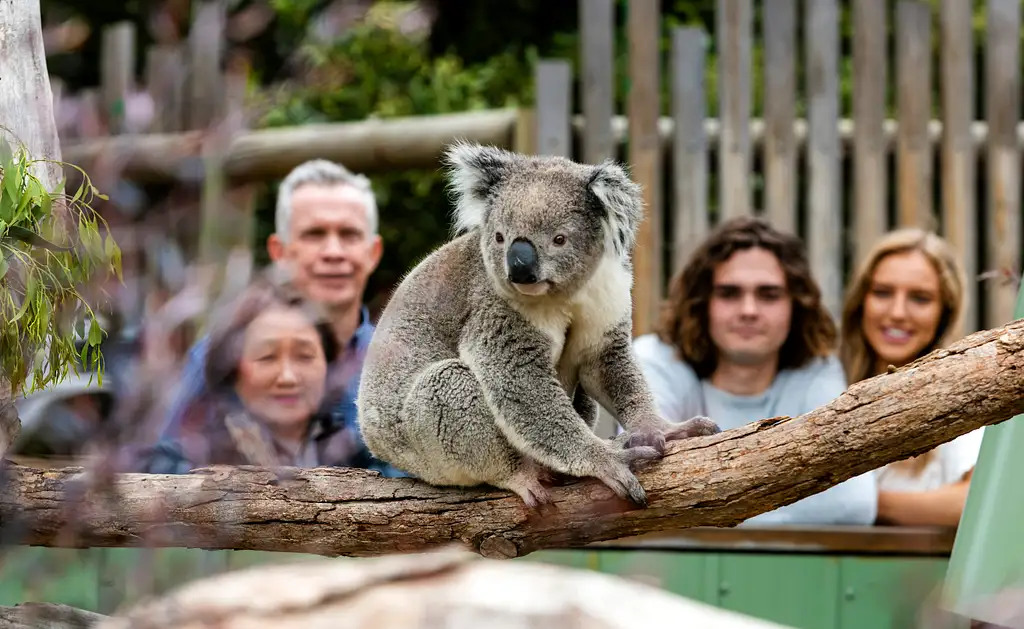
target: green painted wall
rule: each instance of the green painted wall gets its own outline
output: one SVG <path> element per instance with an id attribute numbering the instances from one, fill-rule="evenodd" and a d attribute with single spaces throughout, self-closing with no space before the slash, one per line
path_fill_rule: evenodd
<path id="1" fill-rule="evenodd" d="M 545 551 L 526 556 L 525 561 L 538 561 L 589 569 L 636 579 L 690 598 L 801 629 L 903 629 L 915 626 L 914 615 L 944 576 L 947 560 L 943 557 L 870 557 L 768 552 L 713 552 L 603 549 L 589 550 Z M 5 551 L 0 564 L 0 606 L 29 601 L 64 603 L 91 610 L 110 612 L 120 603 L 134 601 L 146 591 L 159 593 L 196 576 L 271 561 L 311 559 L 309 555 L 232 551 L 208 552 L 191 549 L 96 549 L 78 550 L 21 547 Z M 150 560 L 158 569 L 149 570 Z"/>

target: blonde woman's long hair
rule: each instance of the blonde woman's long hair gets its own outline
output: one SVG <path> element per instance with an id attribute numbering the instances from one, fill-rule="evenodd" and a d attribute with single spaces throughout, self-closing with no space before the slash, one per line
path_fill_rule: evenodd
<path id="1" fill-rule="evenodd" d="M 841 319 L 839 356 L 850 385 L 879 374 L 876 369 L 877 357 L 864 335 L 862 324 L 864 302 L 876 268 L 883 259 L 891 255 L 918 250 L 929 259 L 939 275 L 941 313 L 935 336 L 917 357 L 921 357 L 953 340 L 949 338 L 962 316 L 966 280 L 962 265 L 950 244 L 936 233 L 916 228 L 904 228 L 889 232 L 870 250 L 852 278 L 847 290 Z M 933 450 L 918 457 L 895 463 L 900 466 L 908 466 L 915 475 L 925 467 L 934 454 Z"/>

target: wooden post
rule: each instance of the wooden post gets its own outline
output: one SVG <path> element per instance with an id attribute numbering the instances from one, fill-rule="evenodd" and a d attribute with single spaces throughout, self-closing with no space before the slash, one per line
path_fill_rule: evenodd
<path id="1" fill-rule="evenodd" d="M 710 223 L 708 213 L 708 145 L 705 129 L 706 103 L 705 77 L 706 43 L 707 35 L 702 29 L 691 27 L 678 27 L 672 31 L 671 73 L 672 95 L 672 115 L 674 122 L 673 152 L 674 234 L 672 241 L 672 274 L 679 272 L 696 246 L 708 235 Z"/>
<path id="2" fill-rule="evenodd" d="M 853 117 L 856 131 L 853 138 L 853 175 L 851 237 L 854 263 L 858 265 L 888 228 L 887 192 L 888 186 L 887 148 L 884 130 L 888 55 L 886 12 L 886 0 L 859 0 L 853 4 L 854 35 L 853 40 Z"/>
<path id="3" fill-rule="evenodd" d="M 1021 8 L 1019 0 L 988 0 L 985 64 L 985 114 L 988 124 L 988 134 L 986 146 L 987 201 L 985 261 L 986 270 L 994 271 L 1014 277 L 1020 274 L 1021 248 L 1021 191 L 1020 152 L 1017 136 L 1017 127 L 1020 117 L 1021 83 L 1020 40 Z M 1014 290 L 997 279 L 989 283 L 986 289 L 986 328 L 995 327 L 1010 317 L 1014 306 Z"/>
<path id="4" fill-rule="evenodd" d="M 570 63 L 564 60 L 546 59 L 538 62 L 535 71 L 536 100 L 535 111 L 537 116 L 538 154 L 559 156 L 572 158 L 571 118 L 572 112 L 572 72 Z"/>
<path id="5" fill-rule="evenodd" d="M 172 133 L 181 131 L 183 127 L 183 105 L 185 78 L 186 74 L 183 65 L 183 55 L 180 47 L 172 45 L 160 45 L 147 49 L 145 74 L 148 93 L 158 107 L 151 131 L 157 133 Z"/>
<path id="6" fill-rule="evenodd" d="M 221 65 L 224 48 L 226 9 L 224 0 L 199 0 L 195 5 L 193 26 L 189 35 L 189 58 L 190 70 L 188 88 L 188 97 L 189 105 L 186 111 L 187 127 L 193 129 L 205 128 L 221 118 L 223 111 L 223 91 Z"/>
<path id="7" fill-rule="evenodd" d="M 101 95 L 103 107 L 101 118 L 107 123 L 108 132 L 113 136 L 124 132 L 126 106 L 126 101 L 134 82 L 134 68 L 136 56 L 135 47 L 136 36 L 134 23 L 123 21 L 104 28 L 102 35 L 101 64 Z"/>
<path id="8" fill-rule="evenodd" d="M 661 202 L 662 166 L 660 137 L 658 127 L 660 112 L 659 84 L 660 70 L 660 2 L 656 0 L 630 0 L 628 20 L 630 90 L 629 95 L 629 160 L 633 179 L 642 186 L 645 214 L 634 251 L 634 305 L 633 330 L 635 336 L 652 331 L 662 291 L 662 211 Z"/>
<path id="9" fill-rule="evenodd" d="M 581 36 L 580 50 L 582 71 L 582 83 L 581 96 L 584 125 L 582 144 L 582 162 L 597 163 L 618 156 L 612 135 L 612 119 L 614 112 L 614 80 L 615 76 L 614 41 L 615 16 L 613 0 L 579 0 L 579 25 Z"/>
<path id="10" fill-rule="evenodd" d="M 794 127 L 796 108 L 796 61 L 797 37 L 795 0 L 767 0 L 764 9 L 764 155 L 766 215 L 777 229 L 797 234 L 797 169 Z"/>
<path id="11" fill-rule="evenodd" d="M 979 330 L 978 311 L 977 218 L 975 193 L 976 171 L 976 152 L 973 145 L 971 128 L 975 115 L 974 99 L 964 95 L 974 95 L 976 88 L 974 73 L 974 44 L 971 5 L 960 0 L 943 0 L 940 10 L 941 56 L 941 90 L 943 130 L 941 150 L 942 185 L 942 219 L 944 236 L 955 249 L 964 268 L 967 280 L 964 293 L 964 314 L 961 324 L 952 333 L 957 337 Z"/>
<path id="12" fill-rule="evenodd" d="M 750 0 L 717 0 L 716 32 L 719 54 L 718 74 L 719 116 L 721 123 L 721 136 L 719 146 L 718 191 L 719 218 L 723 220 L 752 212 L 749 173 L 751 162 L 750 116 L 751 102 L 751 47 L 753 14 Z"/>
<path id="13" fill-rule="evenodd" d="M 834 317 L 839 315 L 842 301 L 842 279 L 841 255 L 843 226 L 842 222 L 840 152 L 837 124 L 838 116 L 838 55 L 839 49 L 837 0 L 808 0 L 804 35 L 807 54 L 809 117 L 807 147 L 809 174 L 807 207 L 808 213 L 808 233 L 807 238 L 810 261 L 821 288 L 824 303 Z"/>
<path id="14" fill-rule="evenodd" d="M 919 227 L 927 229 L 936 229 L 932 199 L 932 174 L 933 152 L 928 136 L 928 125 L 931 119 L 931 9 L 929 5 L 912 0 L 900 0 L 896 7 L 896 54 L 899 119 L 897 161 L 898 224 L 902 227 Z"/>

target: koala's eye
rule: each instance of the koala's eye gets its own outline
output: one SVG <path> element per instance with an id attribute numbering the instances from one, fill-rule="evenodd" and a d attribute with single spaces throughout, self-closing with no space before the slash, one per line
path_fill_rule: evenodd
<path id="1" fill-rule="evenodd" d="M 504 238 L 502 233 L 500 232 L 496 232 L 495 235 L 495 241 L 500 244 L 504 242 Z"/>
<path id="2" fill-rule="evenodd" d="M 553 241 L 555 245 L 564 245 L 566 242 L 566 236 L 561 234 L 559 234 L 554 237 Z"/>

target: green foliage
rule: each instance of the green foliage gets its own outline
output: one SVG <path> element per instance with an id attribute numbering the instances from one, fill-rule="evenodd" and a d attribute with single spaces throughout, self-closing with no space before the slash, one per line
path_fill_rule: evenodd
<path id="1" fill-rule="evenodd" d="M 103 273 L 116 273 L 121 280 L 121 252 L 111 236 L 102 237 L 98 224 L 104 220 L 89 205 L 90 199 L 101 196 L 83 171 L 83 184 L 72 196 L 49 191 L 32 171 L 33 164 L 53 161 L 31 158 L 23 146 L 14 151 L 6 140 L 0 136 L 0 373 L 12 383 L 14 391 L 20 391 L 31 373 L 29 392 L 65 378 L 70 368 L 77 371 L 79 361 L 97 369 L 101 378 L 99 345 L 104 333 L 92 309 L 78 290 Z M 85 337 L 81 353 L 76 348 L 76 339 Z"/>
<path id="2" fill-rule="evenodd" d="M 362 24 L 328 46 L 307 47 L 303 51 L 309 65 L 309 77 L 304 85 L 282 92 L 261 121 L 261 126 L 284 126 L 331 121 L 356 121 L 371 117 L 386 118 L 517 106 L 532 99 L 532 56 L 498 55 L 485 63 L 466 65 L 453 53 L 431 58 L 425 41 L 383 26 Z M 410 267 L 450 235 L 450 203 L 440 171 L 433 169 L 425 171 L 391 172 L 371 177 L 378 197 L 381 234 L 385 244 L 383 259 L 368 288 L 368 297 L 391 288 Z M 273 195 L 269 195 L 260 203 L 257 242 L 264 242 L 273 228 Z"/>

